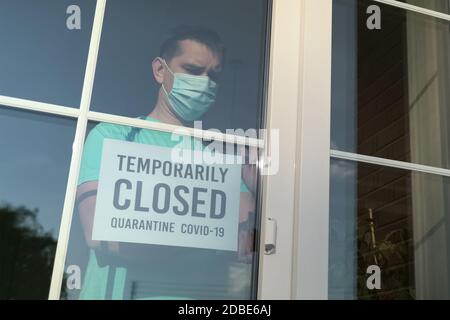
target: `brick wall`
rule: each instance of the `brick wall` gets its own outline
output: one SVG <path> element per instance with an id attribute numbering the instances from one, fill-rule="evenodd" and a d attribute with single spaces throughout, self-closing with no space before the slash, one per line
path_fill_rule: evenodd
<path id="1" fill-rule="evenodd" d="M 370 165 L 360 165 L 358 174 L 358 296 L 363 299 L 379 299 L 414 298 L 414 274 L 412 242 L 411 207 L 411 174 L 407 171 Z M 373 31 L 366 29 L 366 7 L 373 2 L 360 1 L 358 11 L 358 115 L 357 119 L 358 141 L 358 153 L 368 155 L 410 162 L 408 103 L 406 51 L 406 15 L 399 10 L 382 9 L 382 30 Z M 382 271 L 382 289 L 378 291 L 368 291 L 365 282 L 367 278 L 366 269 L 368 265 L 375 264 L 376 260 Z M 377 248 L 373 249 L 372 235 L 369 216 L 369 211 L 373 212 L 374 232 Z"/>

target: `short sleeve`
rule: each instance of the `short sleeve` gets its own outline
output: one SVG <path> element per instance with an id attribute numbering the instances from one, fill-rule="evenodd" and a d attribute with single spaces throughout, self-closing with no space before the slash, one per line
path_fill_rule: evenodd
<path id="1" fill-rule="evenodd" d="M 247 186 L 244 182 L 242 178 L 241 181 L 241 185 L 240 189 L 241 193 L 245 193 L 250 192 Z"/>
<path id="2" fill-rule="evenodd" d="M 89 181 L 94 181 L 98 180 L 100 168 L 101 158 L 102 154 L 103 142 L 105 138 L 98 129 L 98 127 L 94 127 L 89 134 L 85 142 L 82 158 L 79 177 L 78 181 L 78 185 L 82 184 Z"/>

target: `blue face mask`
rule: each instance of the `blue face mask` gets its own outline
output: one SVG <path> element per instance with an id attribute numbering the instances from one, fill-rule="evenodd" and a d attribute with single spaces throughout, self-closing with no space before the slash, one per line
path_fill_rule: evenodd
<path id="1" fill-rule="evenodd" d="M 198 119 L 212 106 L 215 101 L 218 87 L 216 83 L 207 76 L 197 76 L 180 73 L 173 73 L 170 69 L 164 60 L 166 67 L 173 76 L 174 80 L 172 89 L 170 93 L 168 93 L 163 84 L 162 88 L 173 110 L 180 118 L 188 122 L 193 121 Z"/>

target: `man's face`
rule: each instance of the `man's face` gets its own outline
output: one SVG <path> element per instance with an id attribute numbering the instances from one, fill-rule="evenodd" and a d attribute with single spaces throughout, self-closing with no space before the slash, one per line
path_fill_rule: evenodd
<path id="1" fill-rule="evenodd" d="M 207 76 L 214 81 L 217 81 L 218 76 L 222 69 L 220 58 L 206 46 L 194 40 L 184 40 L 179 42 L 180 50 L 178 55 L 166 62 L 173 73 L 181 73 L 198 76 Z M 173 76 L 163 65 L 161 81 L 169 92 L 172 88 L 173 84 Z"/>

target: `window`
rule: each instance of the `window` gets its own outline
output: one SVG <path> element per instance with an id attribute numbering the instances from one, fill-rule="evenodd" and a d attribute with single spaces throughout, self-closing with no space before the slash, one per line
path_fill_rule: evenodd
<path id="1" fill-rule="evenodd" d="M 93 124 L 85 145 L 78 184 L 77 201 L 75 208 L 66 267 L 78 266 L 84 276 L 82 286 L 79 290 L 69 290 L 67 298 L 88 299 L 250 299 L 255 293 L 257 258 L 254 246 L 257 217 L 254 198 L 256 194 L 257 172 L 250 167 L 245 166 L 231 177 L 221 176 L 236 186 L 238 192 L 231 192 L 217 180 L 221 167 L 200 162 L 176 162 L 170 154 L 181 145 L 185 152 L 198 152 L 207 148 L 200 140 L 181 135 L 175 141 L 173 133 L 104 123 Z M 223 170 L 235 171 L 235 165 L 222 166 Z M 240 216 L 229 216 L 240 207 Z M 112 172 L 106 173 L 108 163 L 112 165 Z M 113 199 L 107 195 L 114 191 Z M 109 149 L 115 156 L 108 156 Z M 156 121 L 149 117 L 147 121 Z"/>
<path id="2" fill-rule="evenodd" d="M 159 56 L 162 43 L 173 34 L 174 29 L 186 26 L 203 26 L 216 32 L 220 37 L 225 49 L 225 56 L 221 72 L 212 75 L 220 87 L 215 105 L 202 117 L 203 129 L 217 128 L 223 131 L 233 128 L 260 129 L 261 123 L 263 98 L 267 16 L 267 1 L 215 1 L 203 0 L 175 1 L 156 0 L 151 2 L 134 0 L 131 4 L 121 0 L 108 0 L 106 9 L 92 99 L 92 111 L 136 118 L 149 113 L 152 109 L 160 88 L 156 85 L 152 72 L 152 60 Z M 230 27 L 230 18 L 234 26 Z"/>
<path id="3" fill-rule="evenodd" d="M 259 129 L 264 128 L 264 97 L 268 11 L 269 1 L 249 1 L 244 5 L 237 1 L 135 1 L 131 4 L 123 1 L 109 0 L 106 4 L 91 106 L 88 116 L 90 120 L 81 159 L 65 271 L 63 299 L 156 299 L 173 298 L 206 299 L 256 299 L 258 264 L 258 238 L 261 215 L 258 206 L 258 179 L 257 161 L 251 166 L 210 167 L 203 164 L 202 172 L 195 171 L 195 184 L 187 178 L 180 180 L 181 164 L 171 158 L 163 158 L 178 146 L 172 135 L 182 128 L 181 138 L 189 139 L 189 133 L 195 136 L 192 145 L 192 152 L 209 152 L 212 139 L 199 137 L 205 129 L 215 128 L 217 152 L 237 156 L 238 149 L 257 154 L 261 144 Z M 108 184 L 107 178 L 114 175 L 100 173 L 122 156 L 121 147 L 132 155 L 121 160 L 117 165 L 139 161 L 138 168 L 130 177 L 123 176 Z M 173 170 L 170 179 L 157 177 L 154 172 L 149 176 L 151 161 L 164 164 L 163 170 Z M 223 189 L 214 189 L 218 172 L 225 174 L 229 169 L 231 184 Z M 109 159 L 106 151 L 112 144 L 119 154 Z M 81 280 L 78 285 L 71 283 L 77 273 Z M 249 141 L 237 142 L 244 135 L 251 135 Z M 112 192 L 114 187 L 114 200 L 104 193 Z M 235 32 L 245 26 L 246 32 Z M 108 222 L 101 225 L 101 216 Z M 235 22 L 234 26 L 229 25 L 230 18 Z M 241 11 L 233 10 L 239 4 Z M 234 139 L 230 144 L 226 137 Z"/>
<path id="4" fill-rule="evenodd" d="M 67 178 L 70 164 L 71 144 L 75 131 L 76 122 L 72 119 L 10 109 L 0 106 L 0 144 L 2 149 L 0 171 L 0 235 L 1 239 L 0 280 L 0 299 L 46 299 L 48 295 L 60 224 Z"/>
<path id="5" fill-rule="evenodd" d="M 353 21 L 349 21 L 348 25 L 335 28 L 335 61 L 346 61 L 345 65 L 335 64 L 335 98 L 333 102 L 332 148 L 336 150 L 449 169 L 446 138 L 448 134 L 446 122 L 448 101 L 449 65 L 449 24 L 445 21 L 415 13 L 388 6 L 382 6 L 383 22 L 381 30 L 374 31 L 367 29 L 365 22 L 367 2 L 359 2 L 358 6 L 353 8 L 353 1 L 336 1 L 337 10 L 354 12 Z M 352 33 L 343 35 L 344 28 L 351 25 Z M 347 59 L 341 55 L 348 52 L 352 58 Z M 346 81 L 336 82 L 344 76 Z M 338 24 L 339 16 L 335 16 Z"/>
<path id="6" fill-rule="evenodd" d="M 426 10 L 428 10 L 428 13 L 435 14 L 440 14 L 438 13 L 447 14 L 449 13 L 449 4 L 447 0 L 434 0 L 430 1 L 424 0 L 398 0 L 408 5 L 410 5 L 417 6 Z"/>
<path id="7" fill-rule="evenodd" d="M 22 231 L 32 230 L 48 242 L 44 255 L 35 257 L 45 260 L 45 276 L 34 292 L 25 284 L 26 276 L 19 283 L 5 282 L 5 297 L 45 298 L 51 278 L 49 297 L 53 299 L 79 299 L 83 282 L 86 277 L 83 263 L 90 261 L 86 243 L 81 246 L 83 228 L 78 213 L 77 186 L 83 170 L 83 143 L 98 126 L 114 126 L 140 132 L 156 132 L 167 135 L 178 129 L 176 125 L 149 121 L 145 118 L 158 98 L 158 85 L 153 82 L 152 59 L 158 56 L 159 44 L 176 25 L 200 24 L 217 32 L 227 50 L 221 66 L 222 78 L 215 78 L 216 69 L 206 75 L 220 86 L 214 111 L 205 113 L 203 129 L 218 129 L 205 138 L 197 128 L 186 127 L 181 135 L 197 140 L 204 146 L 211 142 L 211 134 L 221 145 L 233 147 L 231 153 L 244 150 L 258 153 L 266 142 L 257 130 L 266 128 L 266 98 L 270 90 L 275 98 L 286 91 L 268 89 L 268 56 L 272 1 L 248 1 L 244 4 L 238 1 L 153 1 L 136 1 L 132 4 L 114 0 L 81 1 L 42 1 L 38 4 L 25 1 L 6 1 L 2 2 L 1 37 L 6 46 L 0 55 L 0 65 L 4 77 L 0 77 L 0 107 L 5 151 L 2 180 L 6 186 L 2 191 L 4 217 L 13 217 L 11 227 L 18 218 L 27 222 Z M 192 257 L 206 255 L 204 271 L 211 274 L 200 291 L 177 278 L 168 283 L 163 276 L 163 286 L 170 297 L 188 294 L 193 297 L 224 297 L 240 299 L 257 298 L 258 284 L 268 280 L 257 278 L 262 269 L 258 266 L 262 219 L 261 180 L 256 166 L 242 166 L 236 193 L 254 193 L 252 219 L 240 221 L 248 232 L 246 240 L 237 243 L 249 243 L 249 254 L 243 263 L 236 250 L 225 253 L 218 249 L 195 249 Z M 26 163 L 36 162 L 39 167 L 36 172 L 26 170 L 16 174 L 33 180 L 32 184 L 17 184 L 14 174 L 19 158 L 32 152 Z M 133 289 L 127 298 L 149 298 L 149 292 L 156 289 L 155 282 L 128 282 Z M 81 28 L 69 29 L 66 23 L 73 13 L 68 6 L 77 6 L 81 15 Z M 20 254 L 20 250 L 4 241 L 11 255 Z M 251 128 L 258 133 L 249 140 L 242 137 Z M 21 135 L 11 136 L 12 128 L 23 128 Z M 12 269 L 2 268 L 2 276 L 11 276 Z M 36 183 L 36 198 L 27 190 Z M 284 231 L 290 222 L 280 220 L 279 224 Z M 191 69 L 185 68 L 188 74 L 204 76 Z M 20 19 L 24 22 L 11 28 L 14 19 Z M 278 3 L 284 10 L 293 4 Z M 291 110 L 293 103 L 288 103 L 282 108 Z M 106 294 L 104 298 L 118 298 L 115 294 Z M 283 26 L 275 32 L 285 34 Z M 175 283 L 178 287 L 176 291 L 169 287 Z M 124 252 L 133 253 L 131 245 Z M 175 69 L 174 77 L 183 72 Z M 230 27 L 230 19 L 236 23 Z"/>
<path id="8" fill-rule="evenodd" d="M 81 15 L 81 29 L 69 30 L 66 25 L 66 20 L 69 16 L 65 11 L 74 3 L 67 0 L 62 1 L 46 0 L 35 1 L 19 0 L 5 0 L 0 3 L 0 40 L 2 44 L 2 49 L 0 53 L 0 95 L 77 108 L 79 107 L 88 52 L 94 12 L 95 2 L 86 0 L 75 1 L 77 5 L 82 8 Z"/>
<path id="9" fill-rule="evenodd" d="M 0 40 L 2 44 L 0 55 L 0 144 L 1 148 L 0 191 L 0 231 L 2 256 L 0 260 L 0 299 L 44 299 L 48 297 L 63 208 L 71 158 L 73 139 L 75 135 L 77 108 L 79 108 L 95 5 L 90 1 L 78 1 L 83 7 L 83 29 L 71 32 L 66 27 L 66 9 L 72 3 L 68 1 L 7 1 L 0 3 Z"/>
<path id="10" fill-rule="evenodd" d="M 448 292 L 448 177 L 408 170 L 342 160 L 333 160 L 331 167 L 331 237 L 333 241 L 330 252 L 330 295 L 335 298 L 384 299 L 447 299 Z M 367 267 L 375 264 L 381 268 L 381 290 L 370 290 L 367 286 Z"/>
<path id="11" fill-rule="evenodd" d="M 330 231 L 329 268 L 329 298 L 368 299 L 448 299 L 447 207 L 448 148 L 447 135 L 449 84 L 449 17 L 417 7 L 403 6 L 395 1 L 390 4 L 381 4 L 382 24 L 380 30 L 369 30 L 366 25 L 368 6 L 375 4 L 371 1 L 336 0 L 334 4 L 331 151 Z M 445 1 L 403 1 L 409 4 L 422 6 L 448 14 L 449 3 Z M 381 288 L 370 288 L 366 282 L 371 273 L 367 270 L 373 264 L 381 269 Z"/>

